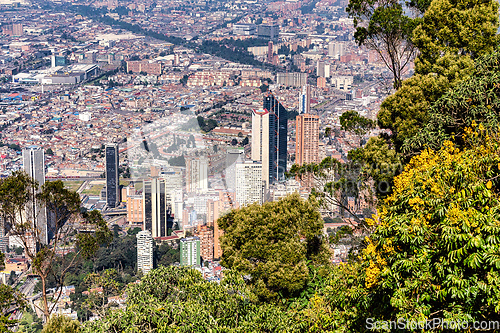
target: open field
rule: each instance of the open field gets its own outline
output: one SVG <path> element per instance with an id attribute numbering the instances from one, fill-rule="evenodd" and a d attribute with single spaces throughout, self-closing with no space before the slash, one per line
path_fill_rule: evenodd
<path id="1" fill-rule="evenodd" d="M 64 184 L 66 188 L 72 191 L 77 191 L 83 182 L 84 181 L 64 181 Z"/>

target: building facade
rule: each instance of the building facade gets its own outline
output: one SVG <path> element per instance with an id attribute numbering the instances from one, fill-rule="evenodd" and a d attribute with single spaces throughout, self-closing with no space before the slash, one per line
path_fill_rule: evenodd
<path id="1" fill-rule="evenodd" d="M 314 163 L 319 163 L 319 115 L 303 114 L 299 114 L 296 118 L 296 156 L 295 163 L 299 165 Z"/>
<path id="2" fill-rule="evenodd" d="M 192 158 L 186 159 L 186 186 L 188 192 L 195 192 L 202 193 L 208 191 L 208 161 L 206 157 L 196 157 Z"/>
<path id="3" fill-rule="evenodd" d="M 180 266 L 194 266 L 198 267 L 201 266 L 200 240 L 198 237 L 187 237 L 189 238 L 184 238 L 180 240 Z"/>
<path id="4" fill-rule="evenodd" d="M 171 208 L 168 204 L 168 200 L 166 188 L 166 183 L 165 179 L 157 178 L 144 181 L 143 190 L 143 211 L 144 221 L 143 230 L 147 230 L 151 232 L 153 238 L 170 236 L 173 226 L 173 218 Z"/>
<path id="5" fill-rule="evenodd" d="M 26 173 L 38 183 L 38 194 L 40 191 L 45 182 L 45 157 L 43 148 L 36 146 L 29 146 L 23 150 L 23 168 Z M 33 221 L 36 227 L 36 231 L 39 235 L 35 235 L 35 239 L 39 240 L 41 244 L 48 244 L 54 232 L 53 225 L 49 226 L 49 221 L 46 208 L 38 204 L 35 200 L 26 207 L 26 217 L 29 221 Z"/>
<path id="6" fill-rule="evenodd" d="M 264 187 L 262 177 L 262 163 L 255 161 L 244 161 L 246 162 L 236 164 L 236 177 L 238 181 L 236 185 L 236 200 L 241 207 L 255 203 L 262 204 L 263 202 L 263 189 Z"/>
<path id="7" fill-rule="evenodd" d="M 143 274 L 147 274 L 153 267 L 153 239 L 151 234 L 148 230 L 144 230 L 139 232 L 136 236 L 137 240 L 137 270 L 142 272 Z"/>
<path id="8" fill-rule="evenodd" d="M 119 157 L 118 144 L 107 144 L 105 147 L 106 171 L 105 169 L 106 177 L 106 203 L 109 208 L 114 208 L 118 206 L 120 202 L 119 183 Z"/>
<path id="9" fill-rule="evenodd" d="M 265 183 L 266 189 L 271 184 L 284 179 L 286 169 L 287 157 L 287 127 L 288 115 L 286 110 L 277 100 L 272 93 L 267 93 L 264 97 L 263 106 L 263 110 L 253 110 L 252 117 L 252 160 L 262 162 L 262 179 Z"/>
<path id="10" fill-rule="evenodd" d="M 306 85 L 302 87 L 302 90 L 299 99 L 299 114 L 309 114 L 310 112 L 311 89 L 310 85 Z"/>

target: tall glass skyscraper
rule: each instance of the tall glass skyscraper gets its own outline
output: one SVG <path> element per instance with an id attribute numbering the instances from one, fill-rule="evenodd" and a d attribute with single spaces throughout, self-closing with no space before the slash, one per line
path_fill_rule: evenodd
<path id="1" fill-rule="evenodd" d="M 107 144 L 105 148 L 106 172 L 106 203 L 109 208 L 114 208 L 118 206 L 120 198 L 119 191 L 119 157 L 118 144 Z"/>
<path id="2" fill-rule="evenodd" d="M 287 130 L 288 112 L 278 101 L 272 93 L 268 92 L 264 97 L 262 110 L 254 110 L 252 114 L 252 160 L 262 162 L 262 180 L 266 183 L 266 188 L 271 184 L 284 179 L 287 161 Z"/>
<path id="3" fill-rule="evenodd" d="M 143 192 L 144 226 L 143 230 L 149 230 L 151 233 L 153 238 L 169 236 L 173 227 L 173 221 L 172 210 L 168 198 L 169 194 L 167 190 L 166 180 L 161 178 L 152 178 L 154 179 L 144 181 Z"/>

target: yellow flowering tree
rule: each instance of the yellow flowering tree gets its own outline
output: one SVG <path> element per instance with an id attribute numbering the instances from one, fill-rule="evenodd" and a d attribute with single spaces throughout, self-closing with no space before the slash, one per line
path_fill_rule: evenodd
<path id="1" fill-rule="evenodd" d="M 444 318 L 450 320 L 499 320 L 500 306 L 500 146 L 497 137 L 489 137 L 480 126 L 466 131 L 468 146 L 461 150 L 447 140 L 439 151 L 426 150 L 411 160 L 403 173 L 395 178 L 394 192 L 380 207 L 378 216 L 370 221 L 377 229 L 367 241 L 368 245 L 364 251 L 365 286 L 372 294 L 384 295 L 386 304 L 380 304 L 387 312 L 380 315 L 388 319 L 404 318 L 408 320 L 422 320 L 436 318 Z"/>

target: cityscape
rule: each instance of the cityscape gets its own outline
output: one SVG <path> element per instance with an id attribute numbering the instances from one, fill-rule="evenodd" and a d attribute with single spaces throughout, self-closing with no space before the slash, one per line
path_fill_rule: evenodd
<path id="1" fill-rule="evenodd" d="M 313 332 L 418 331 L 500 330 L 499 252 L 498 213 L 500 189 L 498 74 L 498 1 L 480 3 L 434 0 L 424 4 L 358 0 L 215 1 L 125 0 L 0 0 L 0 294 L 0 332 Z"/>

